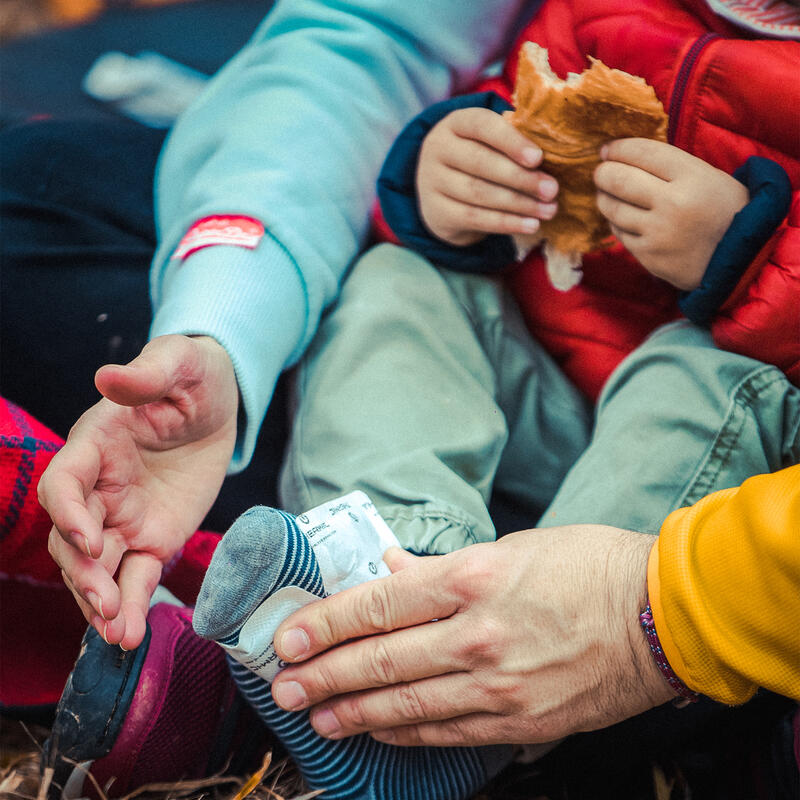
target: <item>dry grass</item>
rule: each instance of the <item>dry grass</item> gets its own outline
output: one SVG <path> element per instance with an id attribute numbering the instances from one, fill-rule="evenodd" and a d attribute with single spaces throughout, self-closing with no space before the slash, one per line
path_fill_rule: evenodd
<path id="1" fill-rule="evenodd" d="M 273 762 L 271 753 L 267 753 L 260 768 L 251 774 L 241 776 L 220 774 L 197 780 L 188 780 L 144 785 L 124 796 L 121 800 L 246 800 L 310 800 L 315 797 L 324 800 L 324 791 L 309 792 L 291 761 L 285 758 Z M 41 725 L 27 725 L 18 721 L 0 717 L 0 800 L 45 800 L 49 778 L 41 779 L 39 763 L 43 743 L 50 731 Z M 538 782 L 530 771 L 522 769 L 514 776 L 496 780 L 472 800 L 571 800 L 563 786 L 546 794 L 535 788 Z M 666 776 L 660 767 L 654 765 L 652 773 L 653 786 L 652 800 L 668 800 L 685 797 L 683 792 L 675 792 L 675 778 Z M 96 796 L 107 800 L 106 790 L 95 783 Z"/>
<path id="2" fill-rule="evenodd" d="M 322 794 L 318 791 L 309 793 L 303 787 L 301 778 L 289 760 L 284 758 L 273 763 L 272 754 L 267 753 L 260 768 L 250 775 L 238 776 L 220 774 L 203 779 L 144 785 L 124 796 L 123 800 L 242 800 L 308 800 Z M 1 718 L 0 727 L 0 798 L 11 800 L 44 800 L 48 791 L 49 775 L 41 779 L 39 764 L 42 745 L 49 732 L 46 728 Z M 94 787 L 98 796 L 103 800 L 107 797 L 105 789 L 95 783 Z"/>
<path id="3" fill-rule="evenodd" d="M 259 769 L 250 775 L 237 776 L 221 774 L 198 780 L 145 785 L 123 797 L 122 800 L 245 800 L 309 800 L 315 797 L 324 800 L 324 791 L 308 792 L 298 772 L 290 760 L 284 758 L 273 762 L 269 752 Z M 45 800 L 48 787 L 47 775 L 42 781 L 39 764 L 42 746 L 49 733 L 48 728 L 0 717 L 0 800 Z M 539 793 L 519 795 L 516 791 L 501 788 L 482 792 L 473 800 L 552 800 Z M 95 783 L 96 794 L 103 800 L 107 800 L 106 791 Z"/>

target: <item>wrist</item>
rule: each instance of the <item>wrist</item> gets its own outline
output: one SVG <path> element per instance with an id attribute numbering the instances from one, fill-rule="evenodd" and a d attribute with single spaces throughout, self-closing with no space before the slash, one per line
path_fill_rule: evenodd
<path id="1" fill-rule="evenodd" d="M 624 615 L 629 651 L 633 669 L 649 707 L 657 706 L 675 698 L 675 693 L 667 682 L 653 657 L 652 651 L 640 623 L 640 613 L 647 605 L 647 565 L 654 537 L 646 534 L 631 533 L 631 541 L 629 549 L 627 586 L 630 588 L 626 594 L 625 604 L 619 611 Z"/>
<path id="2" fill-rule="evenodd" d="M 699 285 L 679 298 L 679 305 L 685 316 L 698 325 L 708 325 L 716 313 L 732 296 L 751 265 L 779 227 L 789 211 L 792 195 L 791 183 L 784 169 L 776 162 L 760 157 L 751 157 L 733 174 L 736 181 L 743 186 L 748 201 L 738 211 L 718 242 L 704 270 Z"/>

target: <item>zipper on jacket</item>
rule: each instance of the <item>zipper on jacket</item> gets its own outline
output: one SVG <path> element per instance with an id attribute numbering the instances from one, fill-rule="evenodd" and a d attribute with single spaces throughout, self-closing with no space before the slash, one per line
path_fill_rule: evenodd
<path id="1" fill-rule="evenodd" d="M 668 136 L 668 142 L 673 143 L 677 129 L 687 84 L 693 69 L 701 53 L 710 42 L 721 37 L 715 33 L 706 33 L 695 41 L 686 55 L 676 78 L 669 109 Z"/>

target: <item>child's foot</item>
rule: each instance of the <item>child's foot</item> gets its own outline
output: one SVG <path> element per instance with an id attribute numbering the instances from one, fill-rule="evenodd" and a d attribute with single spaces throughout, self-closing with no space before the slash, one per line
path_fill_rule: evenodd
<path id="1" fill-rule="evenodd" d="M 215 553 L 200 593 L 194 617 L 194 629 L 201 635 L 218 641 L 253 671 L 232 659 L 231 668 L 237 685 L 259 715 L 285 745 L 310 787 L 325 790 L 325 797 L 334 800 L 456 800 L 469 797 L 511 760 L 512 747 L 452 748 L 399 748 L 380 743 L 365 734 L 338 741 L 323 739 L 311 727 L 307 712 L 285 712 L 273 702 L 269 685 L 278 668 L 271 645 L 275 629 L 292 610 L 325 594 L 317 560 L 307 537 L 299 529 L 291 515 L 260 506 L 243 514 L 225 535 Z"/>

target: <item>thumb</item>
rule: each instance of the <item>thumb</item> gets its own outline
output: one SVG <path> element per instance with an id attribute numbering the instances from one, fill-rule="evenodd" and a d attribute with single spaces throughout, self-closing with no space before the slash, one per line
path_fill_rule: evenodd
<path id="1" fill-rule="evenodd" d="M 185 359 L 185 336 L 167 336 L 155 339 L 147 344 L 139 355 L 126 365 L 109 364 L 100 368 L 95 375 L 95 384 L 100 393 L 116 404 L 128 406 L 137 406 L 156 401 L 167 396 L 179 380 L 180 366 Z"/>
<path id="2" fill-rule="evenodd" d="M 394 573 L 411 566 L 420 561 L 424 557 L 417 556 L 399 547 L 389 547 L 384 554 L 383 559 L 392 573 Z"/>

